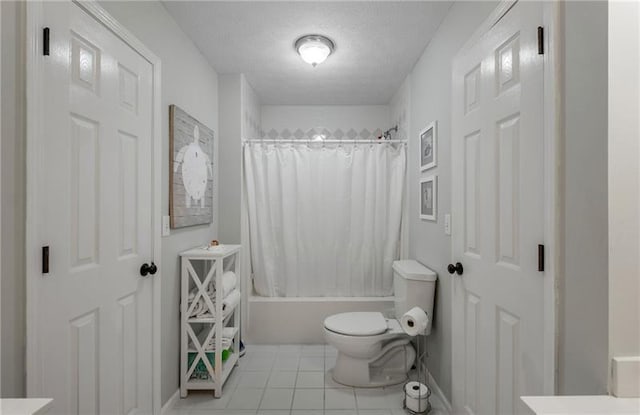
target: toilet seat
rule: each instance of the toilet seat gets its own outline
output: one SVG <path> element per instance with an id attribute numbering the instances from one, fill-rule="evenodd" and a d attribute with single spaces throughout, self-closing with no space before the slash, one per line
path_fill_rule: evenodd
<path id="1" fill-rule="evenodd" d="M 325 319 L 324 324 L 325 328 L 335 333 L 350 336 L 375 336 L 386 332 L 388 328 L 387 321 L 381 313 L 377 312 L 347 312 L 333 315 Z"/>

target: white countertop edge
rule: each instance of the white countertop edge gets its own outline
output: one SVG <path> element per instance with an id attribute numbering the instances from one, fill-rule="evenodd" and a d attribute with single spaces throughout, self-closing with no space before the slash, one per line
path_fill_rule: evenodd
<path id="1" fill-rule="evenodd" d="M 537 415 L 559 415 L 582 414 L 614 415 L 631 414 L 640 414 L 640 398 L 617 398 L 612 396 L 602 395 L 597 396 L 524 396 L 520 399 L 531 409 L 531 413 Z"/>
<path id="2" fill-rule="evenodd" d="M 46 412 L 51 406 L 53 399 L 45 398 L 39 398 L 35 399 L 0 399 L 0 415 L 36 415 L 45 414 Z"/>

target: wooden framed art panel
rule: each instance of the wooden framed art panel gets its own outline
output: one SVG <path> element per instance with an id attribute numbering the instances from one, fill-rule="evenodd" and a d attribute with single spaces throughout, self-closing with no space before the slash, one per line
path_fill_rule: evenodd
<path id="1" fill-rule="evenodd" d="M 206 126 L 175 105 L 171 105 L 169 109 L 170 167 L 170 208 L 171 228 L 179 228 L 212 223 L 213 214 L 213 148 L 214 132 Z"/>

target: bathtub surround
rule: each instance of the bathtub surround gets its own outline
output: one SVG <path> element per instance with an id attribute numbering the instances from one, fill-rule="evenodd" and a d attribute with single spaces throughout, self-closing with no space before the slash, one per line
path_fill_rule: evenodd
<path id="1" fill-rule="evenodd" d="M 272 345 L 293 343 L 310 344 L 321 344 L 325 342 L 322 322 L 330 315 L 337 313 L 362 311 L 367 312 L 379 312 L 390 316 L 394 308 L 394 297 L 266 297 L 253 295 L 248 298 L 248 325 L 244 339 L 250 344 L 272 344 Z M 288 323 L 285 325 L 280 323 L 284 321 Z"/>

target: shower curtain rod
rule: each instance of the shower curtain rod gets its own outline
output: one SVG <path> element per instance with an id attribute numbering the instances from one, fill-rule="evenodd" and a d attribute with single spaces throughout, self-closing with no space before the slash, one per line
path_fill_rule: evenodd
<path id="1" fill-rule="evenodd" d="M 334 139 L 324 140 L 302 139 L 244 139 L 243 143 L 292 143 L 307 144 L 381 144 L 385 143 L 390 144 L 406 144 L 408 140 L 382 140 L 378 139 L 360 140 L 353 139 L 343 140 Z"/>

